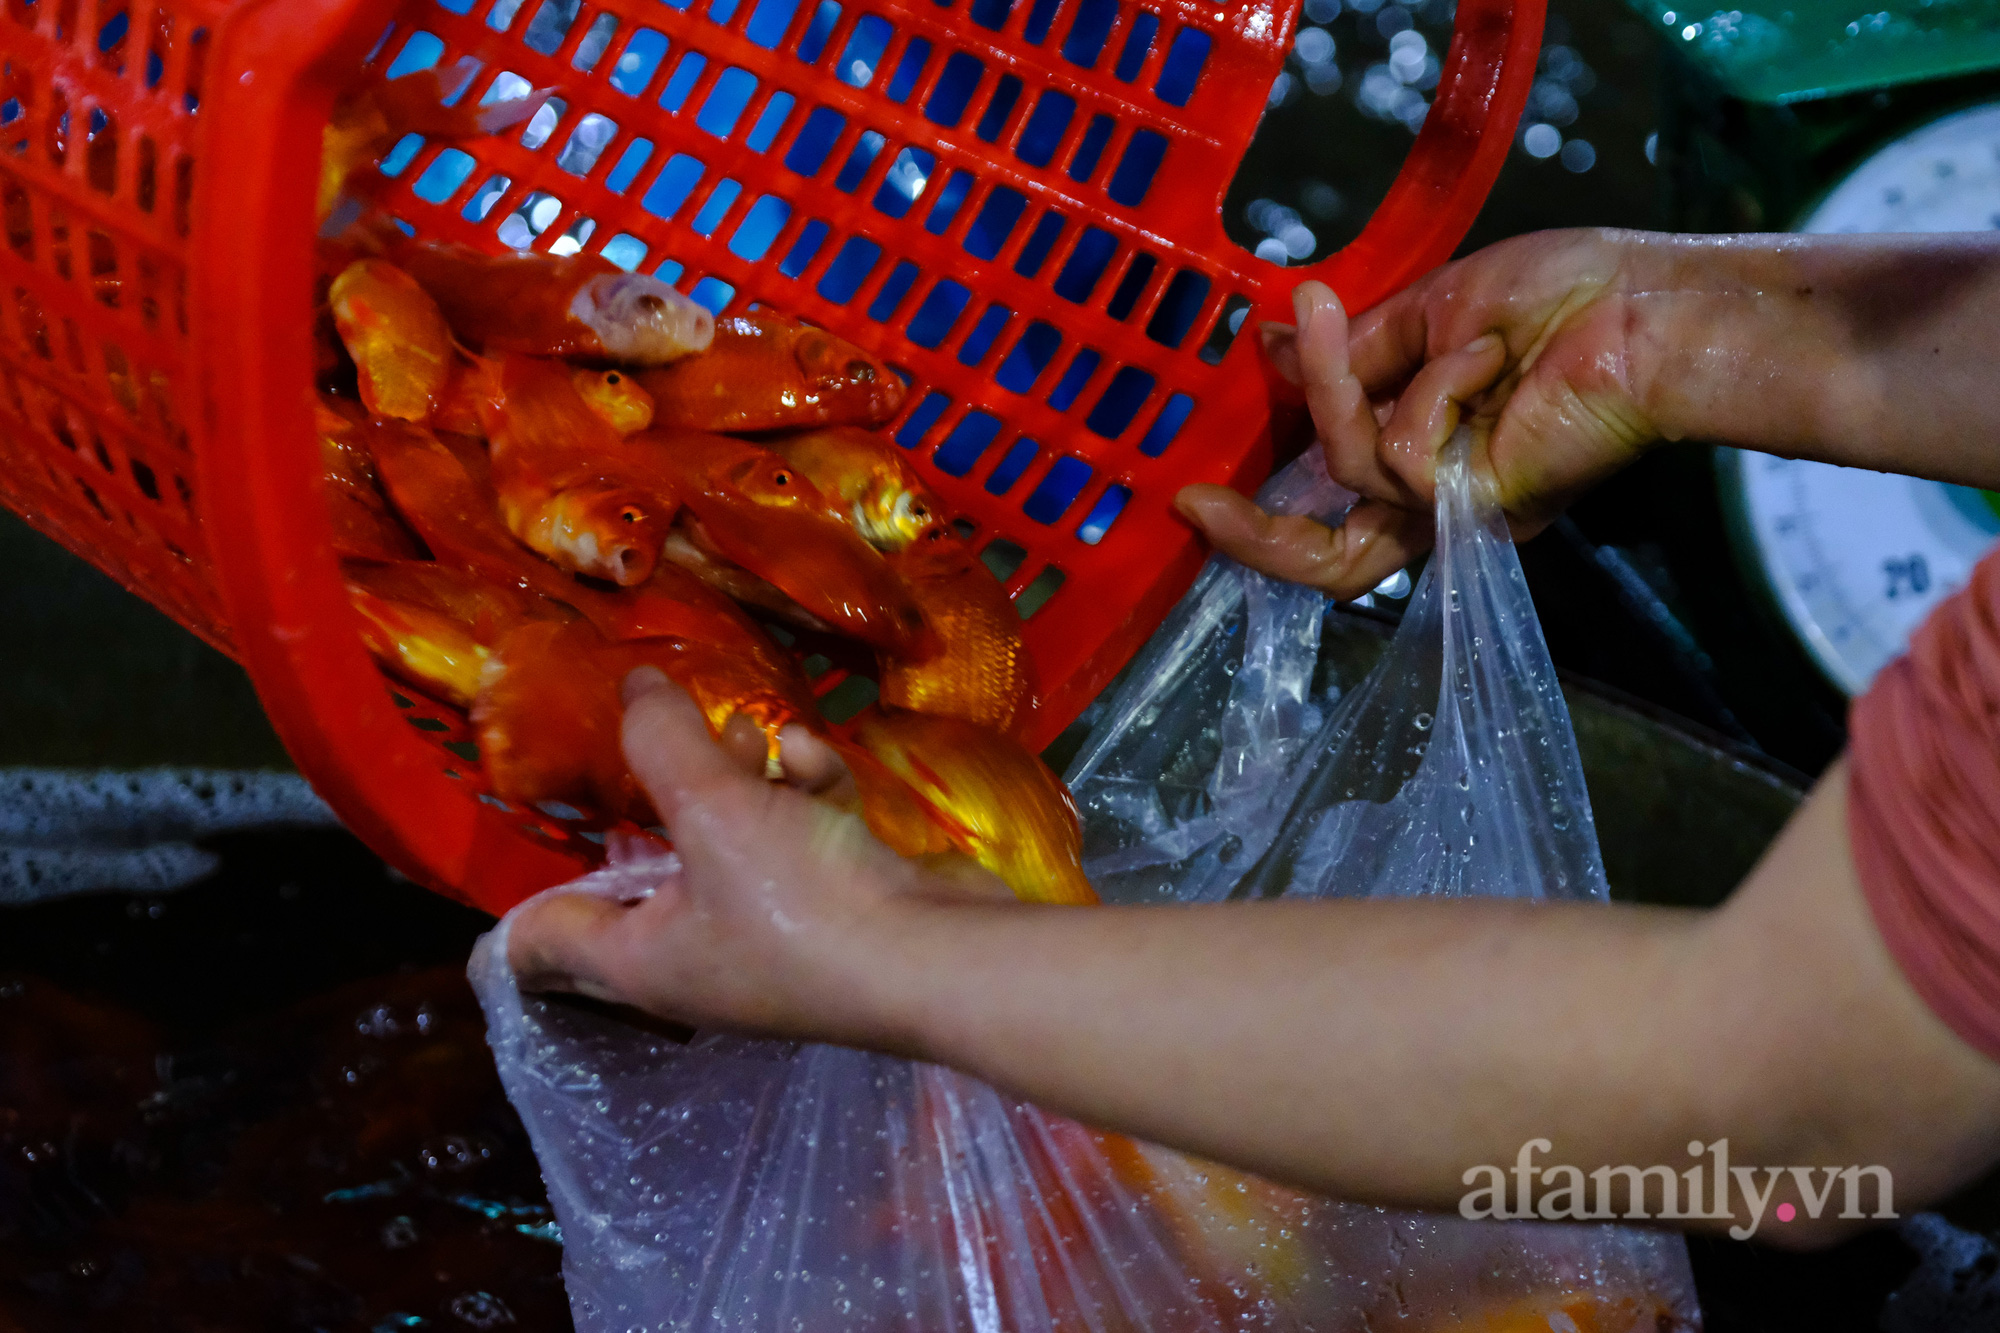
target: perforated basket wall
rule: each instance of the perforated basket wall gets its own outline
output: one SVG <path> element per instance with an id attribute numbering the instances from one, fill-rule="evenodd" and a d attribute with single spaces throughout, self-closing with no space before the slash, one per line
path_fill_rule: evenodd
<path id="1" fill-rule="evenodd" d="M 1129 657 L 1191 578 L 1202 553 L 1168 506 L 1184 483 L 1259 481 L 1271 457 L 1273 393 L 1245 320 L 1284 315 L 1294 272 L 1259 261 L 1224 238 L 1219 205 L 1290 43 L 1294 14 L 1273 0 L 556 0 L 303 0 L 151 6 L 126 0 L 4 0 L 0 102 L 0 388 L 0 497 L 34 523 L 244 662 L 299 765 L 356 830 L 409 874 L 496 910 L 569 873 L 594 850 L 572 824 L 483 795 L 461 719 L 385 686 L 360 649 L 329 552 L 309 419 L 312 213 L 319 133 L 335 92 L 356 80 L 475 59 L 466 98 L 489 101 L 548 86 L 557 97 L 525 130 L 457 146 L 407 139 L 388 160 L 379 202 L 422 234 L 502 246 L 599 250 L 625 267 L 662 274 L 720 312 L 761 303 L 834 329 L 897 365 L 912 387 L 891 432 L 935 484 L 1023 607 L 1042 705 L 1034 739 L 1050 740 Z M 1501 163 L 1533 73 L 1541 0 L 1462 0 L 1433 107 L 1400 177 L 1360 238 L 1314 273 L 1362 308 L 1441 261 L 1464 234 Z"/>

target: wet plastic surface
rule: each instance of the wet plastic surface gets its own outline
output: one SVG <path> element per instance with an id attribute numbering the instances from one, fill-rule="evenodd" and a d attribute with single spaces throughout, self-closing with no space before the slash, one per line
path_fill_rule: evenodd
<path id="1" fill-rule="evenodd" d="M 1112 901 L 1281 896 L 1489 896 L 1607 900 L 1609 894 L 1574 732 L 1513 545 L 1481 480 L 1468 471 L 1469 432 L 1462 428 L 1440 459 L 1437 545 L 1386 651 L 1357 687 L 1317 679 L 1327 598 L 1304 588 L 1280 584 L 1216 556 L 1109 703 L 1066 776 L 1085 814 L 1087 870 Z M 1266 486 L 1262 499 L 1272 510 L 1336 519 L 1352 497 L 1326 478 L 1318 452 L 1308 452 Z"/>

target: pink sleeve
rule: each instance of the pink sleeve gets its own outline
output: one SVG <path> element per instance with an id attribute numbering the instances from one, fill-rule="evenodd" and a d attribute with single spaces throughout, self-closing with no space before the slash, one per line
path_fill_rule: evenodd
<path id="1" fill-rule="evenodd" d="M 1968 586 L 1939 606 L 1915 634 L 1907 654 L 1884 669 L 1851 710 L 1848 824 L 1852 853 L 1873 915 L 1893 956 L 1924 1000 L 1964 1041 L 2000 1060 L 2000 549 L 1980 561 Z"/>

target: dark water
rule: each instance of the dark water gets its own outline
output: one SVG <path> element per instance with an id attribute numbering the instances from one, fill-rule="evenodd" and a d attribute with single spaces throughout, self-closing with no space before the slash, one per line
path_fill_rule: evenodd
<path id="1" fill-rule="evenodd" d="M 462 961 L 486 919 L 398 882 L 345 834 L 286 832 L 223 839 L 224 871 L 205 885 L 160 899 L 95 898 L 6 911 L 0 918 L 0 1331 L 8 1332 L 569 1329 L 559 1252 L 533 1156 L 497 1081 Z"/>

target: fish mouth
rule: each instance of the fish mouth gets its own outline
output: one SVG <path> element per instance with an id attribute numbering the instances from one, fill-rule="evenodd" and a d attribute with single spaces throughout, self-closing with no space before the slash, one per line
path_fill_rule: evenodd
<path id="1" fill-rule="evenodd" d="M 886 552 L 899 552 L 915 542 L 932 520 L 930 509 L 909 490 L 899 490 L 885 506 L 880 495 L 856 501 L 851 512 L 855 528 L 871 545 Z"/>
<path id="2" fill-rule="evenodd" d="M 637 543 L 613 539 L 604 541 L 596 531 L 575 528 L 567 523 L 557 523 L 550 535 L 552 543 L 569 561 L 578 573 L 607 580 L 624 588 L 647 581 L 653 573 L 657 553 Z"/>
<path id="3" fill-rule="evenodd" d="M 809 381 L 817 387 L 827 389 L 873 385 L 881 376 L 874 362 L 859 354 L 860 350 L 815 330 L 798 340 L 794 348 L 794 359 Z"/>
<path id="4" fill-rule="evenodd" d="M 604 545 L 602 560 L 603 571 L 601 575 L 623 587 L 630 587 L 647 581 L 652 575 L 660 553 L 659 545 L 650 547 L 633 541 L 613 541 Z"/>
<path id="5" fill-rule="evenodd" d="M 647 275 L 622 274 L 598 274 L 580 287 L 570 307 L 570 315 L 596 333 L 608 356 L 633 365 L 661 365 L 708 350 L 714 338 L 714 317 L 710 311 L 665 282 Z"/>
<path id="6" fill-rule="evenodd" d="M 650 574 L 649 564 L 643 552 L 634 547 L 621 547 L 614 551 L 610 563 L 618 572 L 614 580 L 624 585 L 641 581 Z"/>

